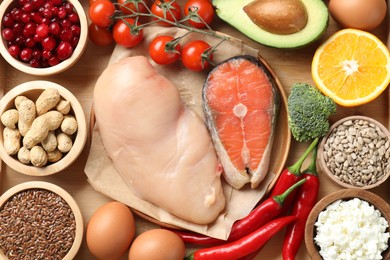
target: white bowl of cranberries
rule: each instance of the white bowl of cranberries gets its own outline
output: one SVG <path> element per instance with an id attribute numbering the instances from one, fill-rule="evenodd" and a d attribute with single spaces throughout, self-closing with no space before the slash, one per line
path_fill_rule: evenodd
<path id="1" fill-rule="evenodd" d="M 19 70 L 29 74 L 43 76 L 57 74 L 71 67 L 81 56 L 86 46 L 88 31 L 87 19 L 82 6 L 78 0 L 4 0 L 0 5 L 0 24 L 1 32 L 0 53 L 9 64 Z"/>

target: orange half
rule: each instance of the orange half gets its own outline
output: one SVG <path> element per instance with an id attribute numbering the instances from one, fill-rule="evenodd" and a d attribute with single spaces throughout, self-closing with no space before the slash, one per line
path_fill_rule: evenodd
<path id="1" fill-rule="evenodd" d="M 312 76 L 314 81 L 317 86 L 323 93 L 331 98 L 339 105 L 349 107 L 361 105 L 369 102 L 373 100 L 377 97 L 386 89 L 390 82 L 390 52 L 383 42 L 374 35 L 368 32 L 354 29 L 344 29 L 337 32 L 333 35 L 317 49 L 312 61 Z"/>

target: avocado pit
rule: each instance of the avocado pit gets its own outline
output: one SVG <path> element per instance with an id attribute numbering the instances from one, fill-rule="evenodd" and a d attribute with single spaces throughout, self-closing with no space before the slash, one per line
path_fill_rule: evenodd
<path id="1" fill-rule="evenodd" d="M 292 34 L 301 31 L 306 26 L 308 19 L 307 9 L 301 0 L 256 0 L 243 7 L 244 11 L 252 21 L 256 25 L 269 32 L 282 35 Z"/>

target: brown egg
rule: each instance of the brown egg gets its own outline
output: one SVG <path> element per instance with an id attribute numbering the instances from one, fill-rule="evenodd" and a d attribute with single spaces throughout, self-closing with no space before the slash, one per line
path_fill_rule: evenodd
<path id="1" fill-rule="evenodd" d="M 386 0 L 330 0 L 328 5 L 329 11 L 332 17 L 342 26 L 346 28 L 351 28 L 364 30 L 368 31 L 373 29 L 379 26 L 385 18 L 387 10 Z"/>
<path id="2" fill-rule="evenodd" d="M 136 238 L 130 248 L 128 258 L 130 260 L 146 260 L 144 259 L 153 260 L 183 260 L 185 253 L 185 247 L 184 243 L 181 238 L 171 231 L 163 229 L 152 229 L 142 233 L 138 236 Z"/>
<path id="3" fill-rule="evenodd" d="M 135 232 L 135 226 L 134 217 L 129 207 L 119 202 L 109 202 L 96 210 L 91 217 L 86 229 L 86 243 L 92 255 L 101 260 L 113 260 L 119 258 L 125 254 L 134 238 Z"/>

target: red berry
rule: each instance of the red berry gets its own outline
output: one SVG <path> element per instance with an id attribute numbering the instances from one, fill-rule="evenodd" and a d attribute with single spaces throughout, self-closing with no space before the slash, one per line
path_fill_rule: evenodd
<path id="1" fill-rule="evenodd" d="M 15 22 L 15 21 L 11 15 L 12 14 L 8 13 L 3 17 L 3 23 L 4 27 L 10 28 L 13 27 L 13 26 Z"/>
<path id="2" fill-rule="evenodd" d="M 58 23 L 54 22 L 49 25 L 49 30 L 51 34 L 55 36 L 60 34 L 61 30 L 61 26 Z"/>
<path id="3" fill-rule="evenodd" d="M 81 30 L 80 26 L 76 25 L 72 25 L 70 28 L 72 32 L 72 34 L 76 36 L 80 36 Z"/>
<path id="4" fill-rule="evenodd" d="M 58 57 L 60 60 L 64 60 L 68 58 L 72 55 L 73 51 L 73 48 L 71 44 L 67 42 L 61 41 L 57 48 L 57 53 Z"/>
<path id="5" fill-rule="evenodd" d="M 49 34 L 49 27 L 48 25 L 43 23 L 44 24 L 39 24 L 36 29 L 36 34 L 41 37 L 44 38 L 48 36 Z"/>
<path id="6" fill-rule="evenodd" d="M 68 19 L 74 24 L 78 23 L 79 21 L 79 16 L 75 13 L 71 13 L 70 15 L 69 13 Z"/>
<path id="7" fill-rule="evenodd" d="M 60 38 L 62 41 L 69 42 L 73 39 L 73 34 L 70 28 L 65 28 L 61 31 L 60 36 Z"/>
<path id="8" fill-rule="evenodd" d="M 36 40 L 32 37 L 28 37 L 30 38 L 26 38 L 25 43 L 26 46 L 30 48 L 35 48 L 37 44 Z"/>
<path id="9" fill-rule="evenodd" d="M 59 58 L 53 55 L 52 57 L 48 59 L 48 63 L 50 66 L 54 66 L 60 63 L 60 62 Z"/>
<path id="10" fill-rule="evenodd" d="M 31 67 L 36 68 L 42 67 L 41 66 L 40 61 L 37 59 L 33 59 L 35 58 L 31 59 L 29 63 L 31 66 Z"/>
<path id="11" fill-rule="evenodd" d="M 43 50 L 42 52 L 42 56 L 43 58 L 48 60 L 49 59 L 53 56 L 52 52 L 49 50 Z"/>
<path id="12" fill-rule="evenodd" d="M 20 51 L 21 51 L 19 46 L 17 45 L 11 45 L 10 47 L 9 45 L 8 51 L 10 55 L 16 58 L 20 55 Z"/>
<path id="13" fill-rule="evenodd" d="M 32 50 L 30 48 L 27 48 L 23 49 L 20 53 L 20 57 L 22 60 L 27 62 L 31 60 L 32 56 Z"/>
<path id="14" fill-rule="evenodd" d="M 23 13 L 21 16 L 21 22 L 25 23 L 25 24 L 29 22 L 30 20 L 31 22 L 31 15 L 28 13 Z"/>
<path id="15" fill-rule="evenodd" d="M 14 30 L 10 29 L 11 28 L 6 28 L 2 31 L 2 35 L 5 40 L 10 41 L 14 40 L 16 35 L 15 34 Z"/>
<path id="16" fill-rule="evenodd" d="M 42 41 L 42 45 L 44 49 L 48 50 L 52 50 L 54 49 L 56 45 L 56 41 L 55 40 L 52 36 L 49 36 L 45 38 Z"/>

